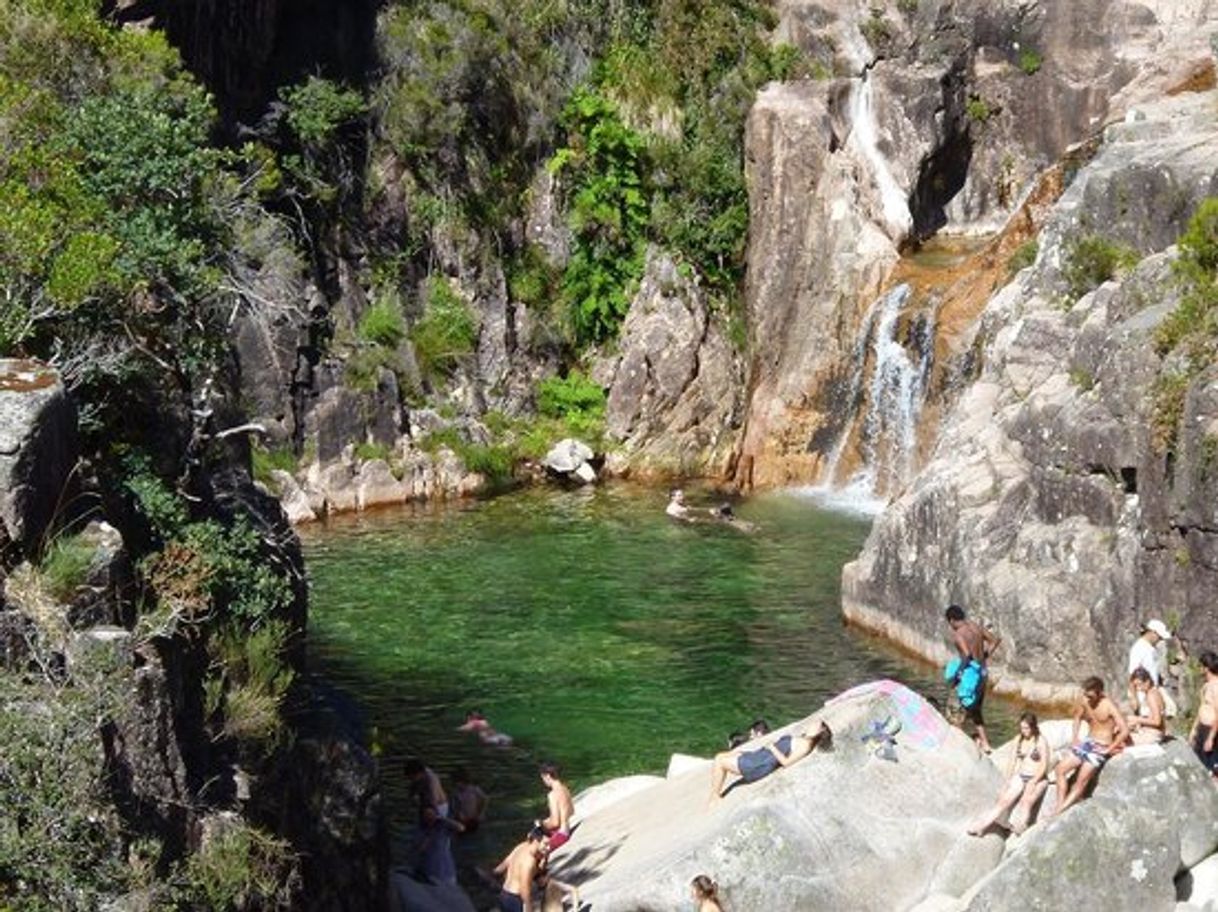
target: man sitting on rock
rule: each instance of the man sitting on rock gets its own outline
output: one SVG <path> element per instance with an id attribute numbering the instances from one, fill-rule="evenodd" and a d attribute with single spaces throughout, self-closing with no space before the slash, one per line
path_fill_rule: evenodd
<path id="1" fill-rule="evenodd" d="M 1128 738 L 1129 730 L 1122 714 L 1114 702 L 1105 694 L 1102 680 L 1093 676 L 1082 682 L 1083 698 L 1075 709 L 1072 735 L 1072 746 L 1066 755 L 1056 766 L 1057 805 L 1052 816 L 1060 813 L 1080 801 L 1089 785 L 1102 767 Z M 1080 740 L 1080 725 L 1085 718 L 1089 728 L 1088 738 Z M 1076 771 L 1074 780 L 1067 793 L 1068 776 Z"/>
<path id="2" fill-rule="evenodd" d="M 770 774 L 780 767 L 789 767 L 810 754 L 817 746 L 826 751 L 832 745 L 832 733 L 828 725 L 822 721 L 815 732 L 804 732 L 796 736 L 786 735 L 759 749 L 749 751 L 733 750 L 718 754 L 713 760 L 710 803 L 714 805 L 722 796 L 724 783 L 729 773 L 739 777 L 742 782 L 754 782 Z"/>

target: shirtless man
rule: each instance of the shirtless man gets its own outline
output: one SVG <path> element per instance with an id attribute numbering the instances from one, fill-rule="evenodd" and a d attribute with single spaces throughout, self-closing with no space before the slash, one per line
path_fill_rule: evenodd
<path id="1" fill-rule="evenodd" d="M 412 788 L 419 797 L 421 807 L 433 806 L 441 817 L 449 817 L 448 798 L 442 786 L 438 775 L 417 758 L 408 758 L 404 764 L 404 772 Z"/>
<path id="2" fill-rule="evenodd" d="M 690 510 L 685 504 L 683 491 L 679 488 L 675 488 L 670 491 L 670 500 L 665 511 L 667 515 L 675 519 L 684 520 L 690 520 Z"/>
<path id="3" fill-rule="evenodd" d="M 975 622 L 967 620 L 963 608 L 953 604 L 946 609 L 945 618 L 952 632 L 953 641 L 965 670 L 971 664 L 979 678 L 975 701 L 965 708 L 965 717 L 974 724 L 976 740 L 981 751 L 988 754 L 992 749 L 986 732 L 983 714 L 983 707 L 988 669 L 988 659 L 996 650 L 1001 642 L 999 637 Z"/>
<path id="4" fill-rule="evenodd" d="M 548 837 L 541 828 L 535 826 L 529 832 L 525 841 L 520 843 L 493 869 L 493 873 L 504 877 L 497 905 L 502 912 L 534 912 L 535 907 L 532 898 L 533 881 L 541 871 L 549 849 Z"/>
<path id="5" fill-rule="evenodd" d="M 1197 718 L 1190 735 L 1190 742 L 1204 766 L 1216 777 L 1218 777 L 1218 654 L 1212 651 L 1206 651 L 1200 657 L 1200 662 L 1203 668 L 1205 681 L 1202 689 L 1200 705 Z"/>
<path id="6" fill-rule="evenodd" d="M 569 788 L 560 778 L 560 770 L 556 764 L 547 762 L 538 767 L 541 780 L 548 790 L 548 817 L 536 823 L 547 833 L 550 852 L 555 850 L 570 840 L 571 820 L 574 814 L 573 799 Z"/>
<path id="7" fill-rule="evenodd" d="M 710 800 L 711 806 L 721 799 L 723 786 L 728 775 L 733 773 L 747 783 L 757 781 L 778 769 L 788 767 L 803 759 L 819 746 L 827 750 L 832 744 L 832 733 L 827 724 L 822 721 L 814 732 L 806 731 L 796 736 L 786 735 L 756 750 L 732 750 L 718 754 L 713 760 Z"/>
<path id="8" fill-rule="evenodd" d="M 1083 699 L 1075 709 L 1071 749 L 1056 767 L 1057 805 L 1052 816 L 1059 814 L 1082 799 L 1087 786 L 1115 751 L 1129 736 L 1128 726 L 1118 706 L 1105 694 L 1103 682 L 1097 677 L 1090 677 L 1083 682 Z M 1088 723 L 1089 733 L 1087 739 L 1079 739 L 1080 724 L 1085 719 Z M 1070 773 L 1077 770 L 1074 781 L 1067 795 L 1067 781 Z"/>

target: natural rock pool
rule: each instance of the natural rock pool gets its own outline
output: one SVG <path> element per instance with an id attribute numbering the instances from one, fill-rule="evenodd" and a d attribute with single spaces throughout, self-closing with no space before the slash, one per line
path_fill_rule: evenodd
<path id="1" fill-rule="evenodd" d="M 411 821 L 398 761 L 415 752 L 444 776 L 464 764 L 491 797 L 490 819 L 469 848 L 491 856 L 521 834 L 524 824 L 545 809 L 536 763 L 553 758 L 575 791 L 620 774 L 663 773 L 673 751 L 709 755 L 724 748 L 726 736 L 761 715 L 777 725 L 814 712 L 826 698 L 864 680 L 893 676 L 931 697 L 945 697 L 945 686 L 934 674 L 842 625 L 838 598 L 840 567 L 856 554 L 870 526 L 867 517 L 824 509 L 810 498 L 784 492 L 762 495 L 738 505 L 737 513 L 759 527 L 752 535 L 713 522 L 684 526 L 665 517 L 666 490 L 619 484 L 580 491 L 530 490 L 459 506 L 361 514 L 302 529 L 312 581 L 311 665 L 354 699 L 381 749 L 388 806 L 396 827 Z M 475 706 L 516 742 L 510 749 L 487 747 L 455 729 Z M 689 501 L 709 505 L 713 495 L 692 491 Z"/>

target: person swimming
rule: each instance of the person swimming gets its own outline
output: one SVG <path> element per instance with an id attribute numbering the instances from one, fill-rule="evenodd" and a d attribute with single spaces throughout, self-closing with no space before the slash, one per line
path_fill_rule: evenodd
<path id="1" fill-rule="evenodd" d="M 472 710 L 467 713 L 465 722 L 461 725 L 456 730 L 476 733 L 483 744 L 499 747 L 507 747 L 512 745 L 513 741 L 511 736 L 495 730 L 490 724 L 485 715 L 478 710 Z"/>

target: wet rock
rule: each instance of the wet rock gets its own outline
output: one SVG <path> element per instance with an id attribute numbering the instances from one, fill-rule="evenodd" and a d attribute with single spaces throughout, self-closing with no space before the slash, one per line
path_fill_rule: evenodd
<path id="1" fill-rule="evenodd" d="M 543 462 L 546 467 L 559 474 L 568 474 L 574 472 L 578 467 L 594 457 L 594 451 L 579 440 L 567 438 L 554 445 L 546 455 Z"/>
<path id="2" fill-rule="evenodd" d="M 316 521 L 317 516 L 310 503 L 309 497 L 291 473 L 276 469 L 271 471 L 271 478 L 274 484 L 276 493 L 282 505 L 289 522 L 294 525 L 306 522 Z"/>
<path id="3" fill-rule="evenodd" d="M 0 563 L 12 567 L 23 557 L 33 557 L 45 543 L 45 537 L 56 517 L 56 511 L 64 509 L 70 499 L 69 482 L 78 457 L 75 411 L 56 372 L 40 362 L 0 359 Z"/>
<path id="4" fill-rule="evenodd" d="M 1199 200 L 1217 190 L 1213 157 L 1218 140 L 1205 97 L 1192 96 L 1144 107 L 1153 134 L 1117 131 L 1060 200 L 1042 239 L 1042 261 L 990 300 L 982 319 L 985 364 L 948 413 L 930 461 L 877 521 L 859 559 L 843 570 L 843 610 L 848 617 L 939 662 L 946 657 L 942 608 L 957 601 L 994 627 L 1004 639 L 993 681 L 998 689 L 1036 699 L 1067 697 L 1079 678 L 1097 672 L 1113 686 L 1124 679 L 1126 653 L 1148 611 L 1180 618 L 1179 630 L 1194 643 L 1218 636 L 1218 622 L 1201 592 L 1218 588 L 1214 525 L 1215 474 L 1206 469 L 1207 437 L 1218 425 L 1214 370 L 1200 372 L 1190 383 L 1172 455 L 1155 439 L 1157 378 L 1164 367 L 1155 351 L 1154 330 L 1179 301 L 1172 250 L 1148 255 L 1124 281 L 1109 283 L 1073 302 L 1062 300 L 1061 269 L 1071 237 L 1097 223 L 1136 235 L 1134 209 L 1150 220 L 1144 238 L 1166 243 L 1180 233 Z M 1140 198 L 1146 171 L 1155 170 L 1172 195 L 1117 214 L 1114 200 Z"/>

